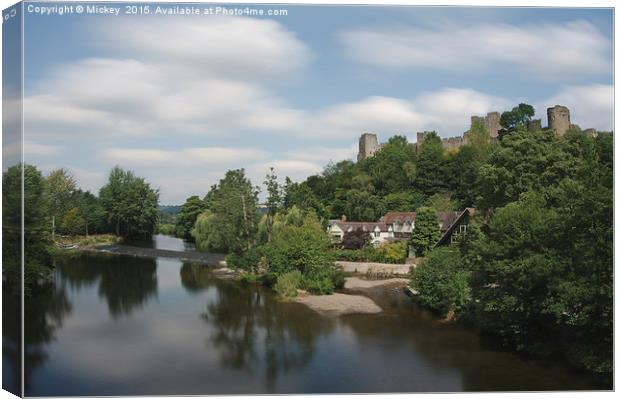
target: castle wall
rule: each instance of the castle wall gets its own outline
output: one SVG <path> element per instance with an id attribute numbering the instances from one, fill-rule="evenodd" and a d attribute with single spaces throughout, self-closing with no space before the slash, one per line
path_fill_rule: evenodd
<path id="1" fill-rule="evenodd" d="M 502 128 L 500 121 L 500 112 L 489 112 L 485 117 L 477 116 L 471 116 L 471 124 L 470 129 L 461 136 L 441 139 L 442 147 L 446 150 L 455 149 L 465 145 L 469 144 L 469 133 L 474 124 L 479 123 L 483 123 L 488 134 L 490 143 L 496 143 L 499 139 L 499 132 Z M 560 105 L 556 105 L 547 109 L 548 125 L 548 129 L 554 131 L 556 135 L 562 136 L 572 127 L 579 129 L 578 126 L 570 123 L 570 112 L 568 108 Z M 383 144 L 378 143 L 377 135 L 369 133 L 363 133 L 359 140 L 358 162 L 373 155 L 382 148 Z M 416 133 L 417 138 L 416 147 L 418 154 L 422 144 L 431 132 L 426 131 Z M 528 131 L 538 131 L 542 130 L 542 124 L 540 119 L 528 121 L 527 126 Z M 595 129 L 586 129 L 582 133 L 592 136 L 596 135 Z"/>
<path id="2" fill-rule="evenodd" d="M 381 148 L 381 146 L 378 142 L 376 134 L 365 133 L 359 138 L 358 156 L 357 158 L 358 162 L 371 156 Z"/>
<path id="3" fill-rule="evenodd" d="M 562 136 L 571 128 L 570 117 L 570 112 L 568 108 L 564 106 L 556 105 L 547 109 L 548 125 L 548 129 L 554 131 L 555 135 Z"/>

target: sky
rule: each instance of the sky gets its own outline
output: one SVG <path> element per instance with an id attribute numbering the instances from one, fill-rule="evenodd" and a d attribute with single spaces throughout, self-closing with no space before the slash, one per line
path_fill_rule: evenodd
<path id="1" fill-rule="evenodd" d="M 287 9 L 287 16 L 261 17 L 209 15 L 39 15 L 26 11 L 24 21 L 25 64 L 24 111 L 25 159 L 46 173 L 55 168 L 66 167 L 76 178 L 79 186 L 97 193 L 114 164 L 133 170 L 160 190 L 161 204 L 181 204 L 189 195 L 205 195 L 211 185 L 217 183 L 228 169 L 244 168 L 255 185 L 260 185 L 271 165 L 279 176 L 299 181 L 322 170 L 329 162 L 356 158 L 358 137 L 365 132 L 377 133 L 381 142 L 396 134 L 405 135 L 414 143 L 417 131 L 434 130 L 443 137 L 460 135 L 469 128 L 470 116 L 506 110 L 524 101 L 533 105 L 546 126 L 546 108 L 558 104 L 569 106 L 573 123 L 602 130 L 613 129 L 613 15 L 610 9 L 309 6 L 251 6 L 255 8 Z"/>

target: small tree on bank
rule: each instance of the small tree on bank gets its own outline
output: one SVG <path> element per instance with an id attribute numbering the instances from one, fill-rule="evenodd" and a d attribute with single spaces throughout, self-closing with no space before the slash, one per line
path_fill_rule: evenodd
<path id="1" fill-rule="evenodd" d="M 437 214 L 433 208 L 423 207 L 418 209 L 416 216 L 416 224 L 410 240 L 410 244 L 415 250 L 416 256 L 423 256 L 433 247 L 440 237 L 440 232 Z"/>

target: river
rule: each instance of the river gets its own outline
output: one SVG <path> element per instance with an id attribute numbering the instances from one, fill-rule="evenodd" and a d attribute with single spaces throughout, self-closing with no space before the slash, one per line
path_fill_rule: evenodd
<path id="1" fill-rule="evenodd" d="M 488 347 L 476 334 L 461 327 L 442 323 L 430 314 L 418 308 L 404 295 L 391 295 L 378 299 L 385 312 L 377 315 L 352 315 L 336 318 L 324 317 L 300 304 L 278 301 L 270 291 L 260 287 L 214 278 L 208 266 L 193 265 L 170 259 L 154 259 L 86 253 L 57 262 L 53 289 L 38 296 L 27 305 L 25 320 L 26 362 L 26 396 L 111 395 L 395 392 L 425 392 L 601 389 L 587 377 L 556 364 L 546 364 Z M 192 246 L 178 239 L 160 235 L 144 245 L 162 249 L 194 251 Z M 4 351 L 4 367 L 15 365 Z"/>

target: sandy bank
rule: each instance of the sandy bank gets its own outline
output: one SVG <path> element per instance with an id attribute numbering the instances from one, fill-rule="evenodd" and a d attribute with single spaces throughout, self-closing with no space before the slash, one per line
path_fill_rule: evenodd
<path id="1" fill-rule="evenodd" d="M 347 314 L 371 314 L 383 312 L 382 310 L 374 301 L 367 297 L 359 295 L 350 295 L 338 293 L 330 295 L 322 295 L 318 296 L 312 295 L 305 295 L 296 297 L 295 301 L 303 304 L 320 313 L 333 316 L 337 316 Z"/>
<path id="2" fill-rule="evenodd" d="M 394 278 L 379 280 L 366 280 L 356 277 L 350 277 L 345 279 L 344 289 L 367 289 L 383 287 L 389 288 L 394 287 L 402 287 L 406 286 L 409 282 L 409 280 L 405 278 Z"/>

